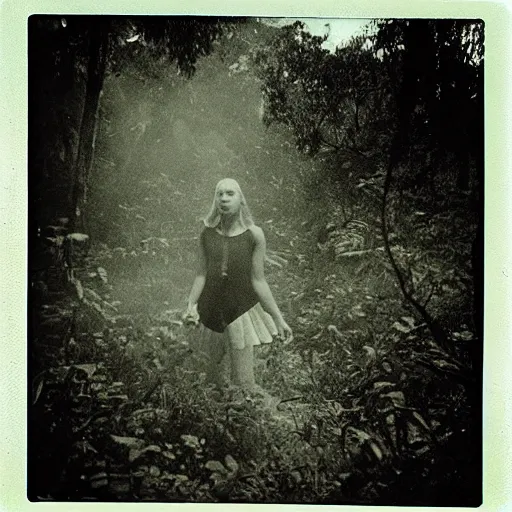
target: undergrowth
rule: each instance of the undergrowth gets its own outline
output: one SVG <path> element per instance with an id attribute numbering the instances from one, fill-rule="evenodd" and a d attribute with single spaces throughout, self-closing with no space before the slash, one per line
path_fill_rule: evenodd
<path id="1" fill-rule="evenodd" d="M 161 291 L 173 283 L 173 254 L 164 242 L 148 251 L 146 243 L 131 253 L 102 246 L 90 252 L 67 294 L 55 292 L 53 304 L 42 304 L 34 347 L 37 372 L 33 372 L 31 399 L 32 452 L 30 499 L 67 500 L 139 500 L 207 502 L 216 501 L 274 503 L 361 503 L 411 505 L 448 505 L 476 501 L 470 487 L 476 473 L 472 466 L 478 443 L 473 436 L 465 365 L 433 344 L 425 325 L 404 305 L 392 275 L 378 250 L 351 257 L 338 256 L 327 248 L 338 240 L 335 231 L 323 245 L 312 243 L 312 234 L 286 237 L 296 244 L 275 251 L 289 263 L 269 267 L 268 279 L 294 331 L 295 341 L 286 346 L 278 342 L 258 349 L 257 369 L 261 385 L 271 395 L 247 394 L 233 387 L 220 391 L 209 387 L 197 370 L 200 359 L 193 349 L 196 331 L 182 325 L 179 299 L 186 288 L 175 290 L 172 298 Z M 450 332 L 462 355 L 470 338 L 469 327 L 459 324 Z M 147 282 L 147 296 L 126 283 L 130 272 L 137 272 Z M 118 301 L 121 282 L 131 294 Z M 276 220 L 269 230 L 287 229 Z M 77 294 L 76 281 L 79 277 L 83 291 Z"/>

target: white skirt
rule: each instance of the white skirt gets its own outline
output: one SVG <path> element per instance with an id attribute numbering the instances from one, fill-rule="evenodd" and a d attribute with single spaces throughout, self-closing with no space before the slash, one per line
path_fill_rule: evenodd
<path id="1" fill-rule="evenodd" d="M 277 328 L 271 316 L 264 311 L 260 303 L 257 304 L 228 325 L 223 333 L 219 333 L 211 330 L 203 325 L 200 326 L 199 344 L 203 350 L 207 350 L 210 343 L 217 341 L 221 337 L 228 343 L 230 348 L 241 350 L 248 347 L 264 344 L 272 342 L 274 336 L 278 333 Z"/>

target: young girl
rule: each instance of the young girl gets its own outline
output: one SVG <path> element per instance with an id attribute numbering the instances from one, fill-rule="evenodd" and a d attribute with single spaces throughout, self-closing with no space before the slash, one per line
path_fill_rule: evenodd
<path id="1" fill-rule="evenodd" d="M 264 275 L 266 243 L 263 231 L 254 224 L 243 194 L 237 182 L 232 179 L 223 179 L 217 184 L 212 208 L 204 221 L 205 227 L 200 236 L 198 270 L 189 296 L 187 310 L 184 317 L 192 320 L 198 316 L 201 323 L 201 335 L 209 361 L 207 373 L 208 381 L 218 385 L 222 384 L 222 363 L 225 355 L 229 354 L 231 365 L 231 382 L 250 390 L 255 388 L 253 346 L 272 342 L 272 336 L 277 334 L 283 339 L 290 341 L 292 337 L 292 330 L 285 321 L 274 299 Z"/>

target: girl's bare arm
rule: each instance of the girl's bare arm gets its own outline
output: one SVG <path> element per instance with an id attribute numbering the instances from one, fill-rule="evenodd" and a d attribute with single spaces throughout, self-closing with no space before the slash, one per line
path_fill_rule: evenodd
<path id="1" fill-rule="evenodd" d="M 264 310 L 271 315 L 275 322 L 281 336 L 291 337 L 291 329 L 286 323 L 280 310 L 276 303 L 264 274 L 264 265 L 266 249 L 266 242 L 264 234 L 261 228 L 255 226 L 251 228 L 255 241 L 255 248 L 253 253 L 252 268 L 252 281 L 253 287 L 257 295 Z"/>
<path id="2" fill-rule="evenodd" d="M 206 259 L 202 243 L 200 242 L 197 257 L 197 266 L 196 275 L 189 295 L 188 302 L 188 309 L 192 309 L 197 303 L 202 292 L 203 291 L 206 279 Z"/>

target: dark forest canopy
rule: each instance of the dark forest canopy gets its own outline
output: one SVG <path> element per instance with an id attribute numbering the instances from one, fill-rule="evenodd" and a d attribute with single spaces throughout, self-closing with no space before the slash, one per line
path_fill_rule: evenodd
<path id="1" fill-rule="evenodd" d="M 483 72 L 483 32 L 481 22 L 464 20 L 389 20 L 375 23 L 366 35 L 356 37 L 332 53 L 322 47 L 323 38 L 309 34 L 300 22 L 275 30 L 268 27 L 265 33 L 274 33 L 269 40 L 262 36 L 252 52 L 263 87 L 265 102 L 264 121 L 286 124 L 293 132 L 299 149 L 314 154 L 322 147 L 363 152 L 378 151 L 394 127 L 401 133 L 400 152 L 406 155 L 409 142 L 414 145 L 418 153 L 429 155 L 431 168 L 438 170 L 448 161 L 458 167 L 457 186 L 468 189 L 475 160 L 482 166 Z M 84 203 L 92 160 L 100 93 L 106 73 L 137 73 L 148 77 L 161 75 L 168 63 L 189 78 L 193 74 L 198 58 L 211 52 L 216 41 L 231 28 L 255 21 L 236 18 L 188 17 L 33 16 L 29 19 L 30 125 L 31 179 L 38 181 L 51 172 L 61 188 L 62 214 L 75 219 L 77 212 L 86 208 Z M 43 130 L 57 139 L 39 137 Z"/>
<path id="2" fill-rule="evenodd" d="M 462 20 L 391 20 L 378 22 L 365 34 L 355 37 L 332 53 L 322 47 L 325 38 L 309 34 L 300 21 L 286 27 L 276 34 L 270 44 L 274 51 L 262 51 L 256 55 L 266 101 L 266 121 L 287 124 L 296 136 L 298 147 L 314 154 L 323 146 L 334 149 L 347 148 L 363 151 L 380 147 L 376 138 L 390 132 L 390 128 L 397 127 L 403 133 L 402 150 L 405 154 L 407 139 L 442 152 L 451 152 L 461 157 L 460 185 L 467 186 L 467 151 L 471 149 L 474 159 L 481 150 L 483 90 L 483 27 L 481 22 Z"/>
<path id="3" fill-rule="evenodd" d="M 225 28 L 244 21 L 237 18 L 192 17 L 184 16 L 169 17 L 69 16 L 65 17 L 45 16 L 31 16 L 29 20 L 29 152 L 33 190 L 38 190 L 38 182 L 45 190 L 45 178 L 58 185 L 60 198 L 55 207 L 61 207 L 61 214 L 70 216 L 74 223 L 81 226 L 85 212 L 86 197 L 98 119 L 101 92 L 106 73 L 119 73 L 128 69 L 135 59 L 139 62 L 139 73 L 151 72 L 145 65 L 158 61 L 162 66 L 174 64 L 179 72 L 189 77 L 193 74 L 197 59 L 211 52 L 215 41 Z M 36 193 L 35 201 L 42 206 L 46 201 Z M 42 137 L 42 133 L 51 134 L 54 138 Z"/>

